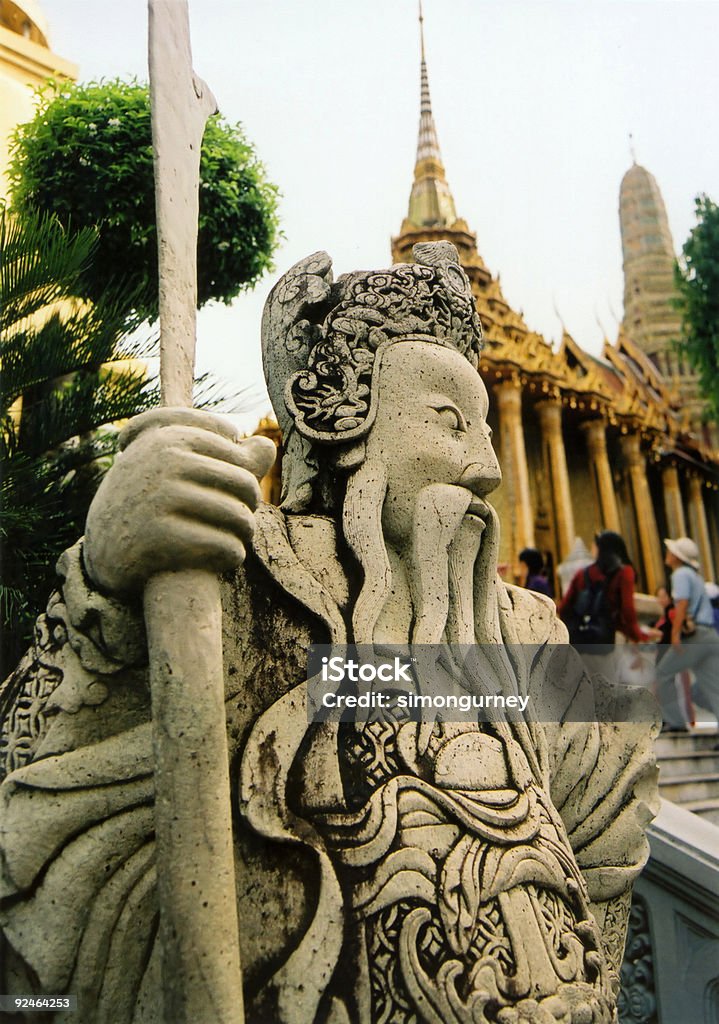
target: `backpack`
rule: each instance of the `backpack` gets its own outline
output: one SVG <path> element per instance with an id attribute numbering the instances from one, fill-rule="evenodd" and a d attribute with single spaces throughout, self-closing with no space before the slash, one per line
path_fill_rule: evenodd
<path id="1" fill-rule="evenodd" d="M 584 572 L 584 585 L 566 619 L 569 635 L 569 643 L 581 651 L 586 645 L 586 653 L 603 654 L 613 650 L 616 628 L 614 614 L 610 608 L 607 596 L 608 586 L 616 571 L 599 581 L 591 582 L 588 567 Z"/>

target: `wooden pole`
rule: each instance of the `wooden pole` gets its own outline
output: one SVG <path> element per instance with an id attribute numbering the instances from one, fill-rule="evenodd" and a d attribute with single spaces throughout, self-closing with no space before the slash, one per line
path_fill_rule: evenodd
<path id="1" fill-rule="evenodd" d="M 228 754 L 224 700 L 220 591 L 218 579 L 207 571 L 160 572 L 147 583 L 144 599 L 150 663 L 156 790 L 156 840 L 165 1024 L 241 1024 L 244 1018 L 234 870 Z M 162 399 L 166 406 L 192 406 L 195 347 L 196 271 L 200 146 L 207 118 L 216 108 L 214 97 L 192 71 L 187 0 L 149 0 L 149 59 L 158 236 Z"/>

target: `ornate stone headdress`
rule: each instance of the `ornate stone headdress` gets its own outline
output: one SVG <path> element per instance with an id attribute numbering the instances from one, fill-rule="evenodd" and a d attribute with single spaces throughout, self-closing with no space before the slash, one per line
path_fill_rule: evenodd
<path id="1" fill-rule="evenodd" d="M 345 274 L 333 283 L 330 257 L 321 251 L 296 263 L 272 290 L 265 306 L 262 328 L 263 362 L 268 389 L 285 442 L 285 463 L 283 467 L 283 506 L 296 511 L 308 506 L 312 481 L 318 469 L 316 446 L 355 443 L 370 431 L 376 412 L 377 390 L 374 384 L 384 349 L 397 341 L 413 339 L 453 347 L 477 367 L 482 340 L 481 326 L 468 278 L 459 263 L 457 251 L 450 242 L 417 244 L 412 251 L 417 263 L 396 265 L 386 270 Z"/>

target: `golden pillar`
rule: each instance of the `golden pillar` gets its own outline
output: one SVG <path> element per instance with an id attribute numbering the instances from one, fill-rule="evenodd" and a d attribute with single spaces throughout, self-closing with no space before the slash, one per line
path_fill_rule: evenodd
<path id="1" fill-rule="evenodd" d="M 640 449 L 640 434 L 634 433 L 625 435 L 620 440 L 628 468 L 631 485 L 631 490 L 644 570 L 644 580 L 647 592 L 653 595 L 658 586 L 665 584 L 665 574 L 663 566 L 662 549 L 647 476 L 646 460 Z"/>
<path id="2" fill-rule="evenodd" d="M 662 476 L 667 527 L 670 537 L 674 539 L 686 535 L 686 525 L 680 485 L 678 471 L 675 466 L 665 466 L 662 471 Z"/>
<path id="3" fill-rule="evenodd" d="M 620 532 L 620 518 L 608 456 L 606 441 L 606 422 L 602 419 L 593 419 L 580 424 L 585 433 L 591 465 L 591 471 L 594 482 L 601 520 L 602 529 Z"/>
<path id="4" fill-rule="evenodd" d="M 696 475 L 690 475 L 688 483 L 688 503 L 691 535 L 698 545 L 701 564 L 701 571 L 705 579 L 714 579 L 714 565 L 707 518 L 702 491 L 702 479 Z"/>
<path id="5" fill-rule="evenodd" d="M 510 530 L 510 548 L 512 561 L 517 555 L 524 547 L 535 547 L 533 516 L 529 485 L 529 475 L 521 414 L 521 388 L 519 383 L 509 380 L 495 386 L 494 390 L 499 410 L 501 464 L 507 493 Z"/>
<path id="6" fill-rule="evenodd" d="M 562 432 L 562 405 L 558 399 L 551 399 L 537 404 L 536 408 L 539 416 L 554 521 L 557 561 L 563 561 L 572 549 L 575 539 L 575 529 L 566 456 Z"/>

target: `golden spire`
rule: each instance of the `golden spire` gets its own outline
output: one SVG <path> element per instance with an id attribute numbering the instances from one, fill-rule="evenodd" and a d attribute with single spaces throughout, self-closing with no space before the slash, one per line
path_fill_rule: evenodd
<path id="1" fill-rule="evenodd" d="M 419 18 L 421 55 L 420 78 L 420 116 L 417 151 L 413 185 L 409 205 L 408 219 L 418 227 L 440 227 L 451 226 L 457 219 L 453 199 L 447 183 L 431 106 L 424 38 L 424 19 L 421 0 L 419 0 Z"/>

